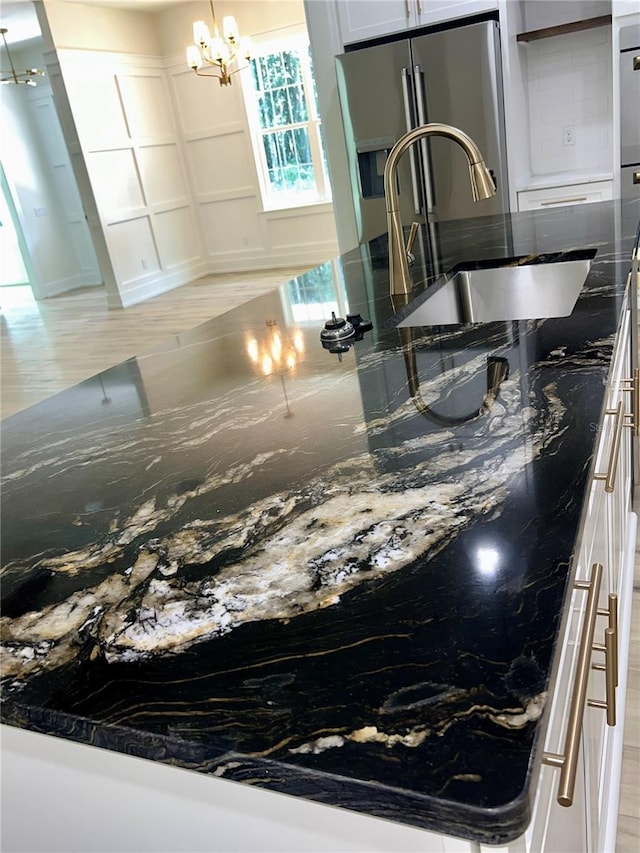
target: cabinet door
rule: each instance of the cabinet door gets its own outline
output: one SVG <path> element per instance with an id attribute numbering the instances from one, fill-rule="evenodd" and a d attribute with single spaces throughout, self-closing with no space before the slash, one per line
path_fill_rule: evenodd
<path id="1" fill-rule="evenodd" d="M 558 187 L 551 187 L 535 190 L 524 190 L 517 193 L 519 211 L 523 211 L 541 208 L 566 206 L 603 201 L 613 198 L 613 188 L 612 181 L 597 181 L 586 184 L 565 185 Z"/>
<path id="2" fill-rule="evenodd" d="M 414 0 L 361 0 L 337 0 L 337 7 L 341 33 L 344 44 L 401 31 L 407 28 L 417 25 L 417 8 Z"/>
<path id="3" fill-rule="evenodd" d="M 418 25 L 427 25 L 469 16 L 497 9 L 498 5 L 497 0 L 410 0 L 416 4 L 417 20 Z"/>

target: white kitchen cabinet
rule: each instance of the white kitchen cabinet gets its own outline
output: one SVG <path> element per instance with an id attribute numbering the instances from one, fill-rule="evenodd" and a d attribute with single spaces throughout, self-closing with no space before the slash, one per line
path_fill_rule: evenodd
<path id="1" fill-rule="evenodd" d="M 631 372 L 630 346 L 631 337 L 629 308 L 624 311 L 606 396 L 606 409 L 596 456 L 595 471 L 597 475 L 591 485 L 575 575 L 577 582 L 591 579 L 594 564 L 602 563 L 603 571 L 593 645 L 603 646 L 610 592 L 618 597 L 618 685 L 616 691 L 616 724 L 608 726 L 606 710 L 588 703 L 604 701 L 607 695 L 603 670 L 592 668 L 589 674 L 574 801 L 571 807 L 562 807 L 555 801 L 560 769 L 542 766 L 528 850 L 537 850 L 585 853 L 607 853 L 615 848 L 622 749 L 634 558 L 637 518 L 631 511 L 631 439 L 627 425 L 631 421 L 632 395 L 629 391 Z M 555 685 L 545 746 L 546 753 L 563 754 L 571 700 L 575 686 L 575 676 L 581 630 L 585 616 L 587 593 L 585 589 L 573 589 Z M 606 473 L 616 459 L 618 468 L 611 492 L 599 475 Z M 620 442 L 616 453 L 616 412 L 620 403 L 623 425 L 620 429 Z M 605 656 L 600 648 L 591 654 L 591 666 L 604 664 Z"/>
<path id="2" fill-rule="evenodd" d="M 417 8 L 414 0 L 383 0 L 373 3 L 362 0 L 338 0 L 337 7 L 341 33 L 344 44 L 392 33 L 417 25 Z"/>
<path id="3" fill-rule="evenodd" d="M 631 442 L 628 425 L 632 422 L 632 395 L 629 391 L 631 372 L 630 343 L 631 339 L 630 310 L 625 310 L 619 341 L 607 394 L 607 411 L 601 444 L 604 448 L 605 458 L 599 460 L 598 471 L 606 471 L 617 455 L 617 471 L 612 493 L 606 492 L 602 481 L 594 481 L 593 490 L 602 492 L 599 527 L 601 541 L 594 542 L 594 554 L 581 556 L 580 570 L 584 570 L 589 561 L 601 561 L 605 570 L 599 605 L 604 609 L 608 608 L 607 596 L 610 591 L 617 596 L 619 613 L 618 649 L 620 675 L 617 693 L 616 726 L 607 726 L 605 713 L 601 708 L 587 706 L 585 710 L 583 740 L 588 821 L 588 851 L 607 851 L 615 848 L 623 728 L 630 611 L 633 577 L 634 526 L 638 524 L 631 510 Z M 606 691 L 604 672 L 595 670 L 591 673 L 589 697 L 605 699 Z M 621 439 L 617 453 L 615 445 L 616 415 L 619 405 L 622 419 Z M 599 632 L 607 626 L 607 620 L 599 618 Z M 604 660 L 603 652 L 596 652 L 595 657 Z"/>
<path id="4" fill-rule="evenodd" d="M 416 27 L 434 24 L 444 21 L 477 14 L 497 8 L 497 0 L 374 0 L 337 0 L 336 4 L 343 43 L 347 44 L 363 40 L 391 34 Z"/>
<path id="5" fill-rule="evenodd" d="M 519 211 L 523 211 L 541 208 L 575 205 L 613 199 L 613 184 L 611 180 L 604 180 L 583 183 L 556 185 L 537 189 L 524 190 L 517 193 Z"/>

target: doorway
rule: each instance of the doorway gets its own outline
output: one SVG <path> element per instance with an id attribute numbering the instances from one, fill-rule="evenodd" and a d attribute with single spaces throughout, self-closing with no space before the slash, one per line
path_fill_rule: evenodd
<path id="1" fill-rule="evenodd" d="M 19 221 L 15 205 L 8 185 L 3 167 L 0 162 L 0 287 L 31 285 L 30 264 L 29 254 Z"/>

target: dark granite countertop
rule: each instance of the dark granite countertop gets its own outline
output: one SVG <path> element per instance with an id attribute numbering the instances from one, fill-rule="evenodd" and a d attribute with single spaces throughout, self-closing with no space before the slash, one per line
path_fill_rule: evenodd
<path id="1" fill-rule="evenodd" d="M 537 775 L 550 674 L 640 208 L 637 203 L 608 202 L 437 225 L 433 260 L 426 264 L 419 246 L 414 275 L 419 290 L 459 263 L 585 248 L 597 249 L 587 280 L 570 317 L 413 328 L 408 336 L 395 327 L 388 291 L 385 238 L 345 255 L 222 317 L 204 323 L 152 353 L 126 362 L 2 422 L 2 606 L 3 722 L 487 843 L 506 842 L 526 828 Z M 339 358 L 320 347 L 319 331 L 332 310 L 370 317 L 375 327 Z M 495 363 L 502 367 L 497 391 L 487 403 L 487 374 Z M 419 385 L 422 407 L 409 395 L 408 365 Z M 277 331 L 280 340 L 266 364 L 263 349 Z"/>

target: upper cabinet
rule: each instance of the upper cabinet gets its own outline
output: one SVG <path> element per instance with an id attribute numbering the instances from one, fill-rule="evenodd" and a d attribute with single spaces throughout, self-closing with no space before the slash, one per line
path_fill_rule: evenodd
<path id="1" fill-rule="evenodd" d="M 524 32 L 544 30 L 567 25 L 574 25 L 582 21 L 586 21 L 609 15 L 611 15 L 611 0 L 555 0 L 551 3 L 546 0 L 528 0 L 522 5 Z"/>
<path id="2" fill-rule="evenodd" d="M 379 0 L 375 4 L 364 0 L 338 0 L 337 5 L 341 34 L 345 43 L 361 40 L 400 31 L 408 27 L 416 26 L 417 7 L 416 0 Z"/>
<path id="3" fill-rule="evenodd" d="M 416 27 L 434 24 L 453 19 L 478 14 L 498 7 L 497 0 L 375 0 L 337 0 L 337 9 L 342 41 L 346 44 L 399 32 Z"/>

